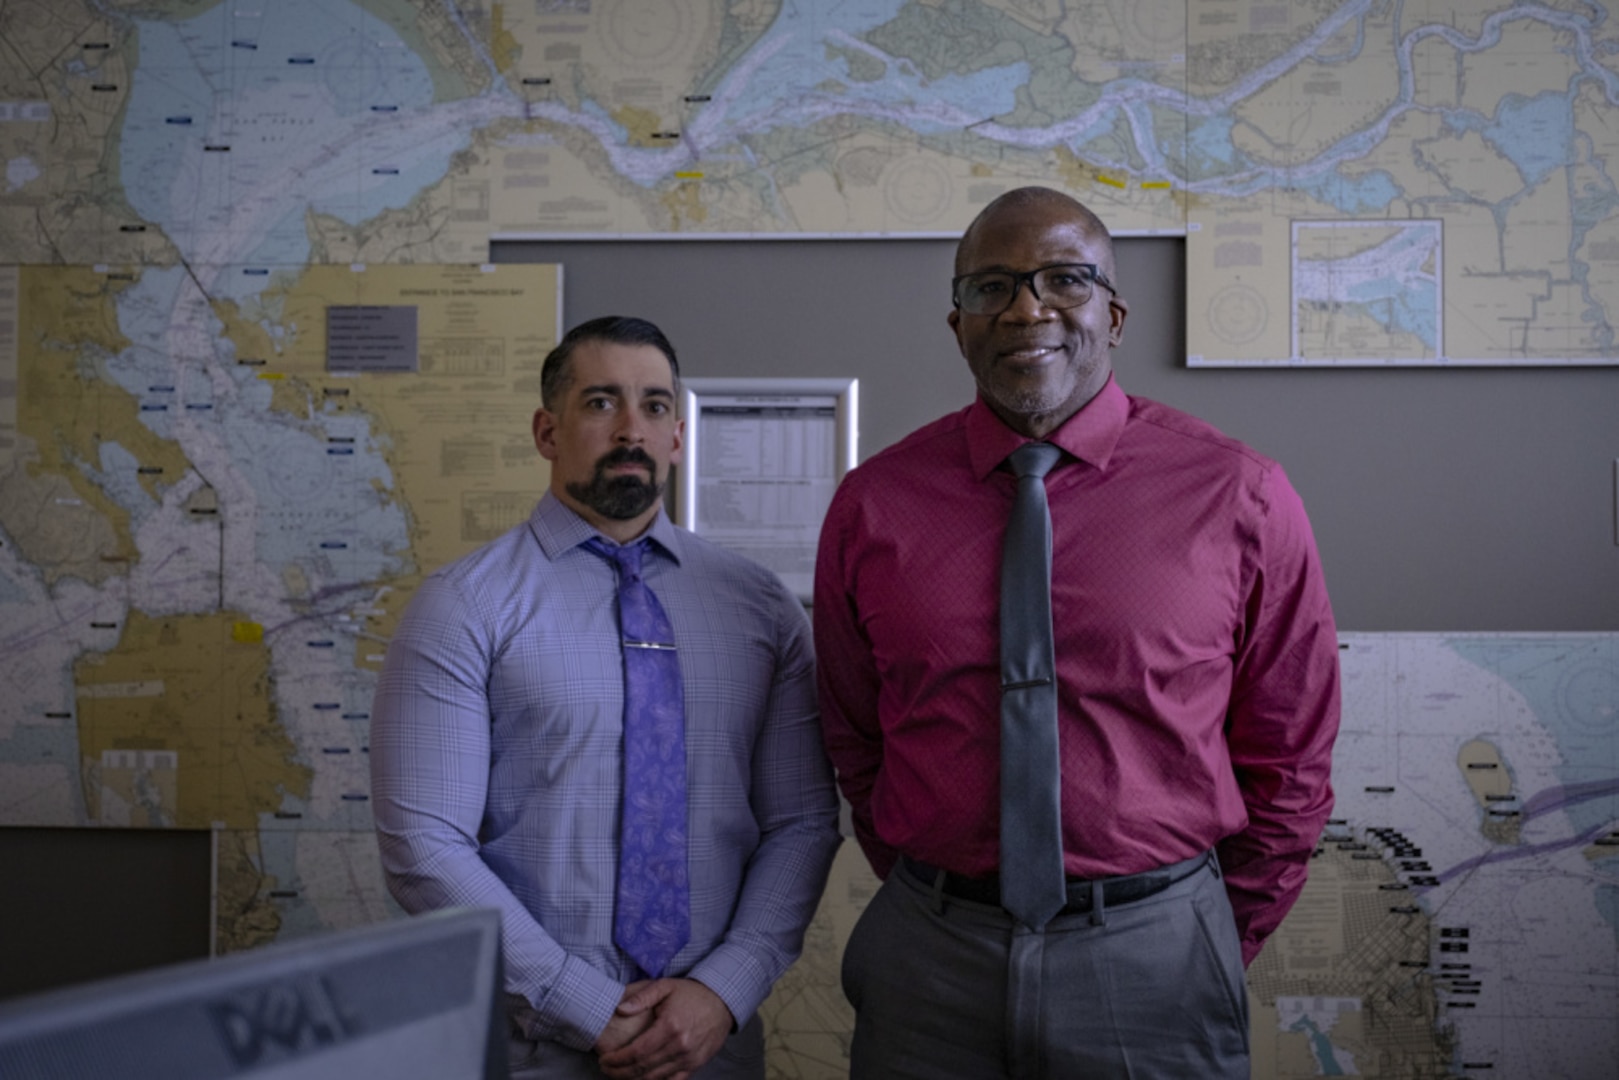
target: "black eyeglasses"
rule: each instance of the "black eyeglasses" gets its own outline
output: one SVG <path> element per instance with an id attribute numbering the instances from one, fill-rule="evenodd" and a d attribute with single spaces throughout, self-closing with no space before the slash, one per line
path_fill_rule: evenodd
<path id="1" fill-rule="evenodd" d="M 1026 282 L 1037 301 L 1051 310 L 1066 310 L 1081 306 L 1089 300 L 1094 290 L 1093 285 L 1098 283 L 1116 296 L 1117 291 L 1095 264 L 1049 264 L 1029 272 L 989 271 L 960 275 L 952 280 L 952 299 L 955 306 L 967 314 L 988 316 L 1000 314 L 1012 305 L 1020 287 Z"/>

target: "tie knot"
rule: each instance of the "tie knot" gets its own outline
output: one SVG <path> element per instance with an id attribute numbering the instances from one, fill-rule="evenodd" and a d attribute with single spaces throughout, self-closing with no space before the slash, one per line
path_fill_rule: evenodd
<path id="1" fill-rule="evenodd" d="M 588 549 L 615 564 L 621 578 L 632 580 L 639 580 L 641 573 L 642 557 L 648 542 L 644 539 L 628 545 L 613 545 L 600 537 L 593 537 L 584 544 Z"/>
<path id="2" fill-rule="evenodd" d="M 1045 476 L 1060 458 L 1062 451 L 1054 445 L 1043 442 L 1031 442 L 1023 445 L 1009 455 L 1008 461 L 1014 474 L 1019 478 L 1028 477 L 1040 478 Z"/>

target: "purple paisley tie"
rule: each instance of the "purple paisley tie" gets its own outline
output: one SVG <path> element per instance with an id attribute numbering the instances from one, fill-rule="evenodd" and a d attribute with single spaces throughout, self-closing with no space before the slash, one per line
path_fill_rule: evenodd
<path id="1" fill-rule="evenodd" d="M 651 977 L 662 977 L 671 958 L 687 943 L 690 932 L 690 900 L 687 860 L 687 801 L 682 678 L 671 625 L 656 596 L 641 578 L 641 565 L 647 541 L 617 548 L 595 537 L 585 545 L 617 566 L 619 581 L 618 599 L 625 672 L 623 805 L 614 929 L 614 941 Z"/>

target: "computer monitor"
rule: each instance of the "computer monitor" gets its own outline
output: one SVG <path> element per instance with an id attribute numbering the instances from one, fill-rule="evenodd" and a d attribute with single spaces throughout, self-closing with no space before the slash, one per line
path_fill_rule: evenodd
<path id="1" fill-rule="evenodd" d="M 0 1076 L 10 1080 L 69 1080 L 116 1077 L 126 1080 L 212 1080 L 249 1075 L 254 1080 L 353 1080 L 380 1076 L 395 1080 L 505 1080 L 508 1076 L 498 911 L 490 909 L 456 909 L 274 945 L 213 960 L 193 961 L 0 1003 Z"/>

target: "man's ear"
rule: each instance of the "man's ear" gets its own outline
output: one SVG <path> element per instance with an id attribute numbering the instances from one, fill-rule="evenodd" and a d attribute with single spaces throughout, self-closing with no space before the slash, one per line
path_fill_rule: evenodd
<path id="1" fill-rule="evenodd" d="M 669 460 L 670 465 L 678 465 L 682 464 L 685 428 L 686 422 L 684 418 L 679 418 L 676 422 L 673 439 L 673 445 Z"/>
<path id="2" fill-rule="evenodd" d="M 1128 309 L 1127 304 L 1122 298 L 1114 296 L 1109 300 L 1110 324 L 1108 340 L 1109 347 L 1116 347 L 1122 342 L 1124 325 Z"/>
<path id="3" fill-rule="evenodd" d="M 958 348 L 965 358 L 966 353 L 965 348 L 961 340 L 960 321 L 960 310 L 953 307 L 947 315 L 947 322 L 956 338 L 958 344 Z"/>
<path id="4" fill-rule="evenodd" d="M 555 439 L 557 424 L 556 416 L 546 408 L 542 407 L 535 411 L 532 422 L 533 437 L 537 450 L 545 460 L 554 462 L 558 456 Z"/>

